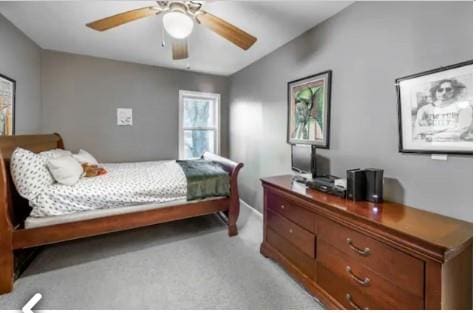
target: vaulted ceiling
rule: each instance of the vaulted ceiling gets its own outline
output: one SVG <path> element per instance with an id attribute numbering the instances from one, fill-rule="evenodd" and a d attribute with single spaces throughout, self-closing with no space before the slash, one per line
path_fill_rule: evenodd
<path id="1" fill-rule="evenodd" d="M 242 50 L 206 28 L 196 24 L 189 40 L 190 59 L 172 61 L 170 45 L 161 46 L 163 28 L 160 15 L 146 18 L 103 32 L 96 32 L 84 26 L 88 22 L 124 11 L 156 4 L 152 1 L 41 1 L 0 2 L 0 12 L 42 48 L 47 49 L 152 65 L 183 69 L 189 67 L 193 71 L 224 75 L 233 74 L 264 56 L 326 19 L 340 11 L 351 3 L 346 1 L 293 1 L 215 1 L 204 4 L 203 8 L 211 13 L 224 19 L 257 37 L 258 41 L 247 51 Z"/>

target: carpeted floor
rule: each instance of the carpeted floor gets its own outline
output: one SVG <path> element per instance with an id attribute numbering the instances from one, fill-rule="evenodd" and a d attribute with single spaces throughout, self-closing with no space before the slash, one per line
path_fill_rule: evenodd
<path id="1" fill-rule="evenodd" d="M 0 309 L 20 309 L 35 293 L 39 292 L 44 296 L 34 309 L 323 309 L 320 305 L 298 284 L 285 273 L 278 265 L 259 254 L 259 247 L 262 237 L 262 222 L 259 216 L 244 209 L 240 220 L 240 235 L 229 239 L 226 227 L 217 216 L 207 216 L 118 233 L 49 246 L 44 249 L 16 282 L 12 293 L 0 297 Z"/>

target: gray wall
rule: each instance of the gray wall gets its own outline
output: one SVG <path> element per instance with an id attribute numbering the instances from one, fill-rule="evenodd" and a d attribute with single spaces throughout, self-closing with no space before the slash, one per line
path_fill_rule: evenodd
<path id="1" fill-rule="evenodd" d="M 32 41 L 0 14 L 0 73 L 15 80 L 16 84 L 15 128 L 16 134 L 33 133 L 37 133 L 40 129 L 41 96 L 40 83 L 40 58 L 41 48 Z"/>
<path id="2" fill-rule="evenodd" d="M 222 94 L 221 111 L 221 153 L 228 156 L 228 99 L 229 79 L 225 77 L 215 76 L 109 60 L 50 51 L 43 51 L 41 59 L 41 77 L 43 112 L 42 117 L 42 132 L 59 132 L 63 137 L 66 147 L 73 150 L 83 148 L 91 152 L 102 162 L 136 161 L 166 159 L 178 158 L 178 101 L 179 89 L 218 93 Z M 133 127 L 116 126 L 116 108 L 133 108 Z"/>
<path id="3" fill-rule="evenodd" d="M 431 160 L 428 155 L 398 154 L 398 129 L 395 84 L 395 78 L 472 59 L 472 2 L 360 2 L 354 4 L 296 39 L 238 73 L 232 76 L 230 95 L 230 137 L 231 157 L 246 164 L 240 180 L 240 190 L 242 198 L 251 205 L 261 210 L 262 196 L 259 177 L 290 173 L 290 147 L 286 143 L 287 104 L 286 99 L 287 82 L 329 69 L 333 70 L 331 117 L 331 137 L 330 150 L 319 150 L 319 153 L 330 159 L 332 173 L 344 177 L 346 169 L 358 167 L 383 167 L 386 176 L 385 191 L 387 199 L 462 219 L 472 220 L 472 157 L 450 156 L 447 162 Z"/>

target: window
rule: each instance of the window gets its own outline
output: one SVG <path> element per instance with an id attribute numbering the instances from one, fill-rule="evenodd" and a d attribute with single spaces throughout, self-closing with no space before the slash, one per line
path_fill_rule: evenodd
<path id="1" fill-rule="evenodd" d="M 185 91 L 181 90 L 179 94 L 179 158 L 183 159 L 200 158 L 204 152 L 220 153 L 220 130 L 219 126 L 220 106 L 220 94 Z"/>

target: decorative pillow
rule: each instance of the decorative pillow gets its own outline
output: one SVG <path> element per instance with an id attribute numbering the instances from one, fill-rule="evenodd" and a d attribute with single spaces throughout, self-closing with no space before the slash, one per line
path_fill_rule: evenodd
<path id="1" fill-rule="evenodd" d="M 10 169 L 13 181 L 18 192 L 21 196 L 29 200 L 33 199 L 42 191 L 53 184 L 54 180 L 45 165 L 44 159 L 40 155 L 18 147 L 14 151 L 12 154 L 10 164 Z"/>
<path id="2" fill-rule="evenodd" d="M 98 165 L 99 163 L 91 154 L 86 151 L 82 149 L 81 148 L 77 154 L 73 154 L 73 157 L 81 164 L 88 163 L 86 164 Z"/>
<path id="3" fill-rule="evenodd" d="M 47 162 L 47 166 L 55 180 L 59 183 L 65 185 L 73 185 L 77 183 L 81 177 L 83 173 L 83 169 L 80 163 L 76 159 L 71 156 L 61 156 L 61 157 L 49 159 Z"/>
<path id="4" fill-rule="evenodd" d="M 45 161 L 45 163 L 48 159 L 61 157 L 64 156 L 72 156 L 72 155 L 71 151 L 66 150 L 62 149 L 53 149 L 51 150 L 50 150 L 39 153 L 40 156 L 44 157 Z"/>

